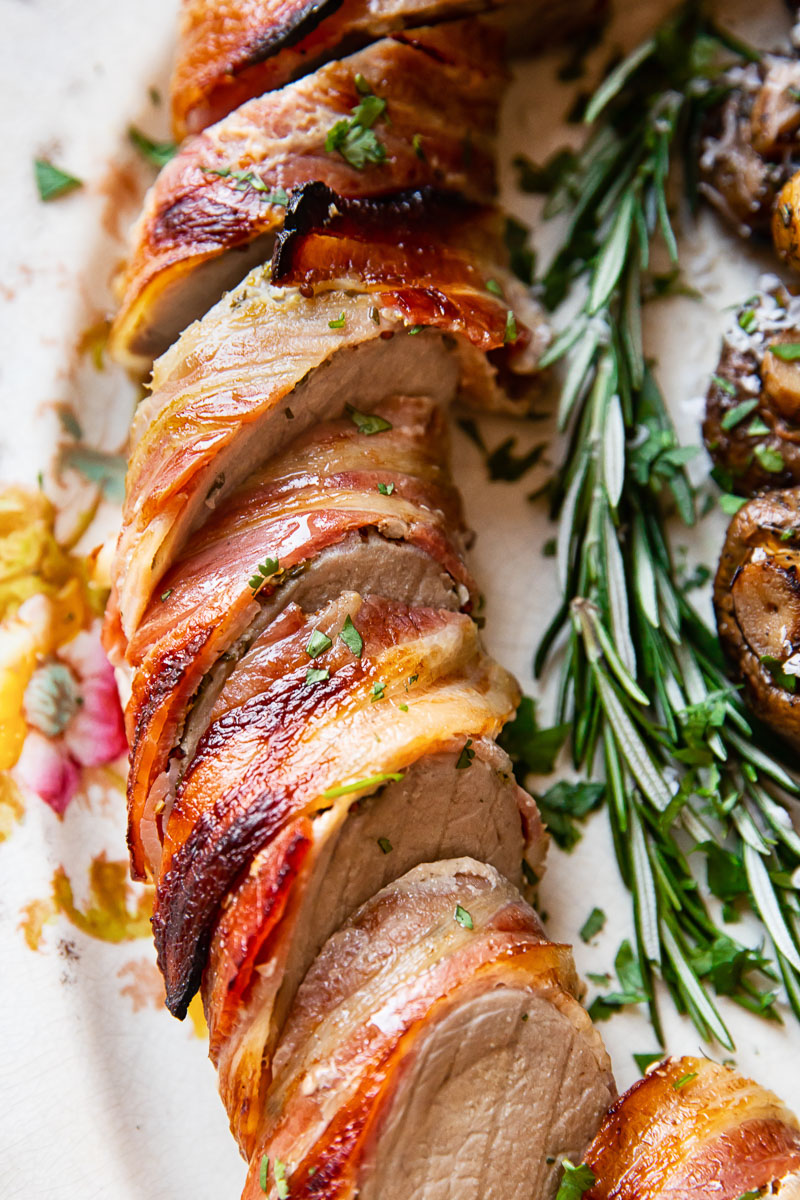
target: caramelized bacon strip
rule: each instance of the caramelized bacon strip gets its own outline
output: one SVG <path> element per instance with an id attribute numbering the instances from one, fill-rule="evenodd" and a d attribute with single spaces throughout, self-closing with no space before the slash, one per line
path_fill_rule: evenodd
<path id="1" fill-rule="evenodd" d="M 431 184 L 485 203 L 494 194 L 494 137 L 503 71 L 499 40 L 492 29 L 463 21 L 446 29 L 419 30 L 412 44 L 396 36 L 379 42 L 345 60 L 325 66 L 312 75 L 252 101 L 186 145 L 162 171 L 147 198 L 120 287 L 121 305 L 110 335 L 110 351 L 125 364 L 145 371 L 190 321 L 203 315 L 226 288 L 234 286 L 252 266 L 270 256 L 274 234 L 282 227 L 287 193 L 313 180 L 321 180 L 341 196 L 383 195 Z M 369 89 L 388 106 L 374 127 L 384 158 L 357 167 L 336 149 L 326 150 L 327 136 L 337 121 L 349 118 Z"/>
<path id="2" fill-rule="evenodd" d="M 167 822 L 153 925 L 170 1011 L 182 1017 L 199 981 L 208 948 L 211 928 L 225 894 L 260 851 L 291 818 L 328 806 L 330 790 L 348 782 L 398 772 L 459 734 L 494 737 L 513 711 L 518 694 L 510 677 L 480 653 L 474 623 L 459 614 L 424 609 L 412 610 L 376 597 L 365 601 L 352 594 L 331 605 L 304 628 L 279 642 L 257 643 L 232 674 L 215 707 L 211 723 L 182 782 Z M 363 654 L 357 659 L 338 637 L 348 614 L 363 638 Z M 311 661 L 307 649 L 314 627 L 331 639 L 331 647 Z M 308 680 L 309 666 L 330 673 L 315 682 Z M 398 721 L 398 704 L 408 707 Z"/>
<path id="3" fill-rule="evenodd" d="M 597 1180 L 584 1195 L 584 1200 L 660 1200 L 713 1194 L 719 1200 L 737 1200 L 746 1193 L 779 1190 L 782 1179 L 800 1171 L 800 1124 L 777 1097 L 741 1075 L 702 1057 L 667 1058 L 625 1093 L 610 1110 L 585 1158 Z"/>

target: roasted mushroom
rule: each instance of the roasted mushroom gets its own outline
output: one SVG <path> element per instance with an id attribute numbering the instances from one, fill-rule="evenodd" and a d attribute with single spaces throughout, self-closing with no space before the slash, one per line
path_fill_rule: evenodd
<path id="1" fill-rule="evenodd" d="M 744 682 L 749 705 L 760 718 L 794 746 L 800 747 L 800 586 L 800 487 L 766 494 L 748 502 L 736 514 L 729 527 L 714 585 L 714 600 L 720 641 L 737 676 Z"/>
<path id="2" fill-rule="evenodd" d="M 800 301 L 780 286 L 751 298 L 738 312 L 735 322 L 725 335 L 720 360 L 709 385 L 703 431 L 704 441 L 717 469 L 718 480 L 727 490 L 750 497 L 760 490 L 800 484 Z"/>
<path id="3" fill-rule="evenodd" d="M 800 168 L 800 62 L 792 57 L 765 55 L 760 62 L 730 69 L 723 79 L 731 90 L 712 116 L 707 133 L 701 145 L 699 189 L 742 236 L 768 235 L 778 193 Z"/>

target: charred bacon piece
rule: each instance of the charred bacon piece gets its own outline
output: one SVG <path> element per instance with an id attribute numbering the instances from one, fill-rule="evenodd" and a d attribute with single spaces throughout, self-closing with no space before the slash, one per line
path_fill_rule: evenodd
<path id="1" fill-rule="evenodd" d="M 303 190 L 290 210 L 275 258 L 275 270 L 258 269 L 199 321 L 155 364 L 152 394 L 139 405 L 134 421 L 122 527 L 113 572 L 114 591 L 106 644 L 119 657 L 190 534 L 250 474 L 313 423 L 341 415 L 346 405 L 365 415 L 389 396 L 422 394 L 442 403 L 460 395 L 486 408 L 507 406 L 506 378 L 525 378 L 547 340 L 543 328 L 528 329 L 521 313 L 535 326 L 539 318 L 521 289 L 492 258 L 500 234 L 493 218 L 478 209 L 416 195 L 401 202 L 346 203 L 319 186 Z M 325 205 L 325 220 L 316 226 L 308 212 Z"/>
<path id="2" fill-rule="evenodd" d="M 128 789 L 132 867 L 136 878 L 157 874 L 160 852 L 152 810 L 171 794 L 199 739 L 221 687 L 237 661 L 261 633 L 291 603 L 313 612 L 347 590 L 371 591 L 409 605 L 454 609 L 470 606 L 475 587 L 462 561 L 468 537 L 458 496 L 447 474 L 448 442 L 444 413 L 428 400 L 420 397 L 384 401 L 374 412 L 384 426 L 379 437 L 362 431 L 349 417 L 310 428 L 234 493 L 190 540 L 174 567 L 168 572 L 128 648 L 127 662 L 135 671 L 126 716 L 132 753 Z M 259 565 L 268 560 L 280 565 L 277 573 L 252 586 Z"/>
<path id="3" fill-rule="evenodd" d="M 709 386 L 703 432 L 705 443 L 717 467 L 725 473 L 725 486 L 740 495 L 750 496 L 760 490 L 800 483 L 800 301 L 780 287 L 771 292 L 758 294 L 743 305 L 724 339 L 719 364 Z"/>
<path id="4" fill-rule="evenodd" d="M 800 60 L 778 55 L 764 55 L 759 62 L 729 71 L 725 77 L 732 89 L 717 111 L 707 135 L 703 141 L 700 163 L 701 191 L 741 236 L 769 235 L 775 213 L 775 230 L 783 224 L 778 218 L 787 198 L 777 196 L 800 167 Z"/>
<path id="5" fill-rule="evenodd" d="M 188 133 L 197 133 L 252 98 L 279 87 L 335 58 L 340 58 L 369 43 L 403 29 L 417 28 L 477 13 L 499 11 L 504 25 L 511 28 L 510 44 L 515 51 L 530 43 L 520 35 L 525 32 L 534 38 L 536 48 L 604 15 L 607 0 L 574 0 L 567 8 L 558 0 L 528 0 L 514 5 L 507 0 L 183 0 L 181 39 L 172 84 L 172 110 L 175 135 L 180 140 Z"/>
<path id="6" fill-rule="evenodd" d="M 714 599 L 720 640 L 737 677 L 745 683 L 747 699 L 755 714 L 793 745 L 800 746 L 800 691 L 796 688 L 800 663 L 800 488 L 768 493 L 746 503 L 733 518 L 729 527 L 714 585 Z"/>
<path id="7" fill-rule="evenodd" d="M 211 721 L 170 805 L 163 811 L 164 843 L 153 925 L 170 1011 L 182 1017 L 201 977 L 213 927 L 224 898 L 256 857 L 292 821 L 330 807 L 343 786 L 346 805 L 388 774 L 402 772 L 425 755 L 450 746 L 454 738 L 493 738 L 513 712 L 519 696 L 512 678 L 481 652 L 474 623 L 466 616 L 441 610 L 414 609 L 380 598 L 348 593 L 309 619 L 292 608 L 260 637 L 228 678 L 211 715 Z M 342 636 L 348 617 L 362 639 L 361 654 L 356 656 Z"/>
<path id="8" fill-rule="evenodd" d="M 312 75 L 253 100 L 189 143 L 162 171 L 147 198 L 120 287 L 122 303 L 111 332 L 110 351 L 129 367 L 148 371 L 155 356 L 163 352 L 191 321 L 203 315 L 227 288 L 236 285 L 254 265 L 270 257 L 274 235 L 282 226 L 287 200 L 298 187 L 318 179 L 345 197 L 384 195 L 430 184 L 484 203 L 492 199 L 495 187 L 494 136 L 504 71 L 499 35 L 490 28 L 469 21 L 388 38 L 342 61 L 329 64 Z M 373 133 L 382 156 L 375 162 L 325 146 L 333 127 L 363 103 L 386 104 L 373 126 L 364 126 L 362 137 Z"/>
<path id="9" fill-rule="evenodd" d="M 800 1194 L 800 1124 L 778 1097 L 737 1073 L 706 1058 L 667 1058 L 633 1086 L 613 1105 L 584 1159 L 595 1176 L 595 1182 L 583 1195 L 585 1200 L 703 1200 L 712 1194 L 716 1200 L 737 1200 L 746 1195 L 776 1195 L 792 1200 Z"/>
<path id="10" fill-rule="evenodd" d="M 275 1182 L 285 1175 L 291 1197 L 336 1196 L 346 1200 L 398 1200 L 409 1195 L 457 1195 L 465 1200 L 552 1200 L 557 1190 L 561 1155 L 580 1159 L 615 1091 L 609 1061 L 597 1034 L 576 998 L 578 987 L 569 947 L 549 943 L 534 912 L 496 871 L 467 857 L 417 867 L 373 897 L 326 943 L 301 986 L 277 1052 L 258 1148 L 252 1159 L 242 1200 L 263 1196 L 259 1178 L 265 1154 L 269 1159 L 265 1192 L 273 1200 L 281 1193 Z"/>
<path id="11" fill-rule="evenodd" d="M 214 931 L 202 989 L 211 1038 L 210 1052 L 219 1073 L 221 1093 L 245 1158 L 253 1154 L 270 1078 L 270 1059 L 299 985 L 325 941 L 371 896 L 418 864 L 467 854 L 491 865 L 516 886 L 523 886 L 523 865 L 529 877 L 540 874 L 547 841 L 534 802 L 514 782 L 509 759 L 493 743 L 479 737 L 469 744 L 459 737 L 451 749 L 423 756 L 411 765 L 399 779 L 349 804 L 347 799 L 315 817 L 298 817 L 259 855 L 242 881 L 232 890 Z"/>

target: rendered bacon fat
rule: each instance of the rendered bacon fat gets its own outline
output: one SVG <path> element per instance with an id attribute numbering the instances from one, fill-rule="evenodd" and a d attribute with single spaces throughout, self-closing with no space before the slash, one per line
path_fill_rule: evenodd
<path id="1" fill-rule="evenodd" d="M 346 798 L 323 813 L 295 820 L 259 855 L 245 878 L 234 888 L 214 931 L 202 989 L 211 1038 L 211 1054 L 219 1072 L 221 1094 L 245 1157 L 252 1155 L 270 1076 L 270 1057 L 298 986 L 325 940 L 368 898 L 412 867 L 444 857 L 470 855 L 493 866 L 516 885 L 523 884 L 523 864 L 528 877 L 541 873 L 546 841 L 535 804 L 515 783 L 506 754 L 485 738 L 460 738 L 452 746 L 416 760 L 399 778 L 350 803 Z"/>
<path id="2" fill-rule="evenodd" d="M 340 787 L 348 788 L 338 802 L 350 805 L 352 785 L 397 773 L 456 738 L 494 737 L 513 712 L 519 695 L 511 677 L 481 653 L 474 623 L 466 616 L 441 610 L 413 609 L 379 598 L 366 599 L 347 594 L 309 621 L 290 609 L 276 628 L 268 628 L 232 673 L 216 703 L 211 722 L 165 816 L 164 848 L 153 922 L 160 965 L 165 976 L 168 1008 L 183 1017 L 204 966 L 212 927 L 226 894 L 267 843 L 292 820 L 331 806 Z M 361 655 L 356 655 L 340 637 L 348 615 L 363 642 Z M 308 650 L 315 629 L 331 644 L 312 658 Z"/>
<path id="3" fill-rule="evenodd" d="M 310 428 L 234 493 L 196 533 L 162 583 L 128 649 L 127 661 L 135 670 L 126 716 L 132 756 L 128 788 L 132 865 L 137 878 L 157 872 L 160 845 L 153 845 L 153 816 L 144 817 L 150 853 L 146 855 L 141 825 L 151 789 L 165 800 L 202 731 L 202 722 L 230 670 L 263 629 L 291 602 L 313 611 L 346 590 L 360 587 L 409 604 L 451 608 L 469 606 L 474 587 L 462 561 L 467 538 L 460 502 L 447 474 L 447 434 L 443 413 L 427 399 L 416 397 L 383 402 L 374 412 L 385 427 L 377 434 L 366 433 L 349 417 Z M 264 561 L 277 563 L 278 573 L 252 586 Z M 185 728 L 190 710 L 192 729 Z"/>
<path id="4" fill-rule="evenodd" d="M 488 406 L 501 406 L 506 396 L 498 369 L 529 370 L 547 339 L 541 330 L 533 336 L 520 319 L 508 317 L 520 297 L 506 273 L 477 254 L 478 243 L 494 248 L 490 230 L 474 210 L 433 205 L 418 195 L 401 204 L 362 206 L 340 202 L 344 214 L 317 224 L 336 201 L 319 186 L 298 197 L 292 215 L 297 226 L 282 233 L 273 272 L 258 269 L 187 332 L 155 366 L 152 395 L 139 406 L 134 422 L 122 528 L 113 571 L 114 594 L 106 644 L 119 656 L 135 631 L 158 586 L 194 528 L 257 467 L 316 421 L 341 415 L 346 403 L 365 413 L 391 395 L 423 395 L 446 402 L 460 391 Z M 507 293 L 501 298 L 485 286 L 493 278 Z"/>
<path id="5" fill-rule="evenodd" d="M 172 82 L 172 114 L 177 138 L 200 131 L 251 98 L 278 87 L 326 62 L 400 29 L 423 26 L 477 12 L 501 11 L 506 22 L 535 34 L 537 49 L 554 37 L 596 18 L 607 6 L 600 0 L 573 0 L 568 9 L 558 0 L 529 0 L 514 5 L 506 0 L 184 0 L 179 54 Z M 515 36 L 512 43 L 516 50 L 520 37 Z"/>
<path id="6" fill-rule="evenodd" d="M 581 1157 L 615 1091 L 606 1053 L 586 1014 L 575 999 L 577 983 L 569 947 L 548 942 L 533 911 L 496 871 L 469 858 L 419 866 L 375 896 L 327 942 L 302 984 L 278 1049 L 258 1149 L 252 1158 L 243 1200 L 263 1195 L 259 1178 L 265 1154 L 268 1158 L 266 1190 L 270 1199 L 282 1194 L 277 1182 L 284 1176 L 292 1198 L 327 1196 L 396 1200 L 409 1195 L 435 1195 L 447 1200 L 548 1200 L 556 1194 L 560 1156 Z"/>
<path id="7" fill-rule="evenodd" d="M 596 1181 L 584 1194 L 584 1200 L 702 1200 L 712 1195 L 717 1200 L 738 1200 L 746 1194 L 770 1194 L 793 1200 L 800 1196 L 800 1124 L 777 1096 L 735 1072 L 704 1058 L 668 1058 L 624 1094 L 611 1109 L 585 1157 Z"/>
<path id="8" fill-rule="evenodd" d="M 144 371 L 175 339 L 186 325 L 206 312 L 226 288 L 237 284 L 251 267 L 269 257 L 273 236 L 282 227 L 287 197 L 299 186 L 319 179 L 344 197 L 380 195 L 431 185 L 486 203 L 494 194 L 494 133 L 504 73 L 498 36 L 491 28 L 465 21 L 383 40 L 340 62 L 329 64 L 306 78 L 250 102 L 192 141 L 163 169 L 147 198 L 121 285 L 121 305 L 110 336 L 110 351 L 124 364 Z M 373 127 L 383 157 L 371 163 L 325 147 L 335 122 L 348 118 L 369 93 L 387 106 Z"/>

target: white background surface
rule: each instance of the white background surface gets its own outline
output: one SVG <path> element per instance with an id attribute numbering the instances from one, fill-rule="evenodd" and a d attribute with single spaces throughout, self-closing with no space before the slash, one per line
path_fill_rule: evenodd
<path id="1" fill-rule="evenodd" d="M 70 403 L 97 444 L 117 450 L 125 435 L 135 392 L 112 368 L 100 374 L 75 352 L 82 333 L 109 307 L 109 279 L 124 250 L 124 234 L 151 173 L 137 161 L 124 132 L 132 121 L 154 136 L 167 134 L 166 115 L 147 98 L 150 86 L 165 92 L 175 25 L 176 0 L 137 0 L 126 5 L 100 0 L 0 0 L 2 151 L 0 208 L 0 479 L 35 483 L 37 472 L 47 467 L 58 439 L 57 404 Z M 20 906 L 47 893 L 54 863 L 76 873 L 103 846 L 113 859 L 124 856 L 120 800 L 73 804 L 62 824 L 31 802 L 25 821 L 0 849 L 0 1197 L 70 1200 L 112 1197 L 116 1200 L 221 1200 L 238 1196 L 245 1173 L 229 1134 L 203 1044 L 164 1012 L 137 1011 L 121 998 L 117 969 L 132 958 L 153 958 L 145 941 L 116 947 L 86 939 L 70 927 L 48 927 L 41 953 L 28 950 L 18 929 Z M 487 483 L 480 453 L 458 434 L 454 466 L 478 540 L 472 565 L 488 598 L 486 638 L 491 650 L 533 691 L 530 669 L 533 648 L 555 606 L 553 566 L 540 549 L 554 531 L 525 497 L 544 475 L 528 475 L 518 487 Z M 698 397 L 714 364 L 726 307 L 749 294 L 765 265 L 705 215 L 683 243 L 687 281 L 703 292 L 704 301 L 676 300 L 648 307 L 648 335 L 683 438 L 697 441 Z M 580 971 L 608 971 L 620 941 L 631 934 L 629 902 L 619 883 L 604 817 L 599 815 L 572 856 L 552 852 L 541 899 L 551 937 L 572 941 L 594 904 L 609 914 L 605 934 L 590 946 L 575 946 Z M 520 67 L 505 108 L 503 154 L 505 183 L 511 154 L 520 151 L 539 161 L 565 141 L 559 118 L 571 99 L 547 62 Z M 721 1001 L 722 1012 L 737 1036 L 737 1064 L 800 1109 L 800 1032 L 789 1013 L 784 1028 L 771 1026 Z M 638 1076 L 630 1054 L 654 1050 L 657 1043 L 643 1016 L 627 1014 L 601 1026 L 622 1088 Z M 48 206 L 38 203 L 31 160 L 46 155 L 86 181 L 85 189 Z M 663 3 L 628 1 L 609 43 L 636 41 Z M 739 29 L 756 37 L 786 21 L 781 1 L 763 2 Z M 698 1035 L 664 1008 L 670 1050 L 698 1053 Z M 693 541 L 693 552 L 712 564 L 723 526 L 711 518 Z M 513 429 L 507 422 L 480 423 L 491 447 Z M 508 195 L 519 215 L 534 220 L 538 201 Z M 522 447 L 542 439 L 541 423 L 517 429 Z M 749 7 L 737 1 L 720 6 L 732 22 Z M 604 48 L 592 60 L 601 66 L 609 51 Z"/>

